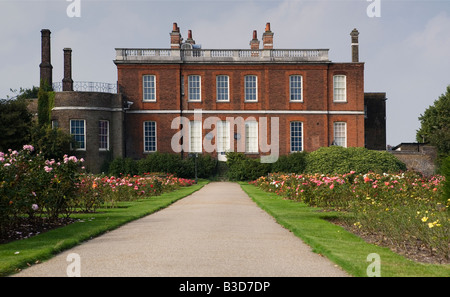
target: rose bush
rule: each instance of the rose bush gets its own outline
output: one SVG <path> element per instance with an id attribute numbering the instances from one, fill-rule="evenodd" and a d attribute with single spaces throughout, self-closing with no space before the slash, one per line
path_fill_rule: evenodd
<path id="1" fill-rule="evenodd" d="M 373 173 L 361 174 L 352 172 L 345 174 L 336 175 L 312 174 L 270 174 L 251 182 L 262 189 L 296 201 L 301 201 L 309 205 L 348 213 L 348 223 L 370 234 L 381 234 L 397 245 L 405 245 L 428 249 L 431 253 L 447 260 L 449 259 L 449 237 L 450 232 L 449 209 L 450 201 L 443 194 L 444 177 L 439 175 L 428 178 L 413 172 L 409 172 L 398 174 L 377 174 Z"/>

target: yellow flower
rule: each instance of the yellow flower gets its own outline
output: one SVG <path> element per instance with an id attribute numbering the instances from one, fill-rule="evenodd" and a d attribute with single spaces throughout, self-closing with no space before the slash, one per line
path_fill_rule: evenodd
<path id="1" fill-rule="evenodd" d="M 422 222 L 426 222 L 428 219 L 428 217 L 424 217 L 420 220 L 422 220 Z"/>
<path id="2" fill-rule="evenodd" d="M 428 227 L 431 228 L 435 227 L 434 226 L 434 224 L 432 223 L 428 223 Z"/>

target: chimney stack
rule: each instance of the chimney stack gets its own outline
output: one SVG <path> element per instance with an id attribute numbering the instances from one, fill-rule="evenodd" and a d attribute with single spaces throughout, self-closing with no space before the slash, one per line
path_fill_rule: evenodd
<path id="1" fill-rule="evenodd" d="M 352 62 L 359 62 L 359 43 L 358 39 L 359 33 L 357 29 L 356 28 L 350 33 L 351 39 L 352 57 Z"/>
<path id="2" fill-rule="evenodd" d="M 51 56 L 50 37 L 51 33 L 49 29 L 44 29 L 42 30 L 41 31 L 41 62 L 39 68 L 40 66 L 40 85 L 42 86 L 46 83 L 51 89 L 52 85 L 52 73 Z"/>
<path id="3" fill-rule="evenodd" d="M 173 29 L 171 33 L 170 32 L 171 42 L 171 48 L 174 49 L 178 49 L 181 47 L 182 39 L 180 32 L 180 30 L 176 23 L 173 23 Z"/>
<path id="4" fill-rule="evenodd" d="M 192 30 L 188 30 L 188 37 L 186 41 L 186 43 L 193 44 L 195 44 L 195 40 L 193 40 L 192 35 Z"/>
<path id="5" fill-rule="evenodd" d="M 68 48 L 64 48 L 64 77 L 62 83 L 63 81 L 63 91 L 73 91 L 72 69 L 72 58 L 71 60 L 72 49 Z"/>
<path id="6" fill-rule="evenodd" d="M 263 34 L 263 48 L 266 49 L 273 49 L 273 33 L 270 29 L 270 23 L 266 23 L 266 26 L 265 31 Z"/>
<path id="7" fill-rule="evenodd" d="M 257 38 L 257 30 L 254 30 L 253 33 L 253 38 L 250 42 L 250 46 L 251 50 L 259 50 L 260 42 Z"/>

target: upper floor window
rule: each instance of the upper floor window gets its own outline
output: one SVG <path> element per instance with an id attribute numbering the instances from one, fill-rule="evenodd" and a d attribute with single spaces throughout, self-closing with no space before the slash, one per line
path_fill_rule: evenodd
<path id="1" fill-rule="evenodd" d="M 109 150 L 109 121 L 104 120 L 100 120 L 99 123 L 99 150 Z"/>
<path id="2" fill-rule="evenodd" d="M 201 101 L 201 76 L 197 75 L 191 75 L 189 76 L 188 77 L 188 100 L 193 101 Z"/>
<path id="3" fill-rule="evenodd" d="M 295 121 L 290 123 L 290 147 L 291 152 L 298 152 L 303 151 L 303 123 L 298 121 Z"/>
<path id="4" fill-rule="evenodd" d="M 245 101 L 257 101 L 257 76 L 253 75 L 248 75 L 244 77 Z"/>
<path id="5" fill-rule="evenodd" d="M 345 122 L 334 122 L 334 141 L 335 145 L 341 146 L 343 147 L 347 147 L 347 123 Z"/>
<path id="6" fill-rule="evenodd" d="M 229 77 L 226 75 L 218 75 L 216 79 L 216 83 L 217 101 L 228 101 L 230 100 L 229 95 Z"/>
<path id="7" fill-rule="evenodd" d="M 156 151 L 157 139 L 156 126 L 156 122 L 152 121 L 145 121 L 144 124 L 144 152 L 154 152 Z"/>
<path id="8" fill-rule="evenodd" d="M 289 87 L 290 85 L 290 101 L 301 101 L 303 100 L 302 84 L 302 76 L 300 75 L 291 75 L 290 78 Z"/>
<path id="9" fill-rule="evenodd" d="M 77 119 L 73 120 L 70 120 L 70 134 L 73 135 L 77 147 L 74 149 L 79 150 L 86 150 L 86 135 L 85 130 L 86 132 L 85 124 L 85 120 L 82 120 Z"/>
<path id="10" fill-rule="evenodd" d="M 346 81 L 346 76 L 344 75 L 335 75 L 333 78 L 333 91 L 334 89 L 333 96 L 333 100 L 336 102 L 346 102 L 347 100 Z"/>
<path id="11" fill-rule="evenodd" d="M 156 79 L 155 75 L 144 75 L 143 78 L 143 100 L 146 101 L 156 101 Z"/>

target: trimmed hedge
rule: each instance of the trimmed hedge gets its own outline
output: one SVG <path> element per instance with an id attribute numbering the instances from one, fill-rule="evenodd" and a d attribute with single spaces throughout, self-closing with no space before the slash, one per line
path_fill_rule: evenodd
<path id="1" fill-rule="evenodd" d="M 120 176 L 121 175 L 140 175 L 151 172 L 161 172 L 174 174 L 178 177 L 189 178 L 195 178 L 195 158 L 193 157 L 182 159 L 180 155 L 175 154 L 155 152 L 146 156 L 146 158 L 138 160 L 134 160 L 130 158 L 117 158 L 110 162 L 108 171 L 110 175 Z M 202 178 L 208 178 L 214 175 L 216 172 L 217 161 L 210 156 L 199 154 L 197 158 L 197 177 Z"/>
<path id="2" fill-rule="evenodd" d="M 346 148 L 337 146 L 330 147 L 323 147 L 313 152 L 307 154 L 306 161 L 307 165 L 306 165 L 305 173 L 339 174 L 344 174 L 354 170 L 357 173 L 365 173 L 369 172 L 382 173 L 398 172 L 407 170 L 406 165 L 393 155 L 385 151 L 379 151 L 369 150 L 365 148 L 355 147 Z"/>

